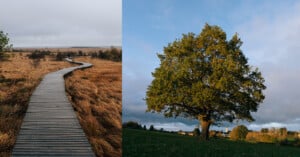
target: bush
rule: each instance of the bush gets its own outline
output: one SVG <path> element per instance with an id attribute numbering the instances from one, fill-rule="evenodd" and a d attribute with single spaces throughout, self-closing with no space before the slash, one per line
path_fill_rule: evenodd
<path id="1" fill-rule="evenodd" d="M 31 59 L 44 59 L 46 55 L 50 55 L 52 53 L 49 51 L 44 51 L 36 50 L 27 56 Z"/>
<path id="2" fill-rule="evenodd" d="M 281 136 L 285 136 L 286 138 L 287 134 L 287 128 L 283 127 L 285 128 L 281 128 L 279 129 L 280 133 Z"/>
<path id="3" fill-rule="evenodd" d="M 102 50 L 97 51 L 99 52 L 95 52 L 91 53 L 91 57 L 94 58 L 98 58 L 102 59 L 115 61 L 118 62 L 122 61 L 122 50 L 116 49 L 118 48 L 111 47 L 111 48 L 104 51 Z"/>
<path id="4" fill-rule="evenodd" d="M 274 135 L 272 136 L 266 133 L 253 132 L 249 132 L 246 137 L 246 141 L 251 142 L 255 142 L 270 143 L 274 143 L 278 142 L 279 139 Z"/>
<path id="5" fill-rule="evenodd" d="M 155 129 L 153 125 L 150 125 L 149 131 L 150 130 L 151 131 L 155 131 Z"/>
<path id="6" fill-rule="evenodd" d="M 257 137 L 258 133 L 256 132 L 249 132 L 246 137 L 246 141 L 251 142 L 256 142 L 254 143 L 258 142 L 257 139 Z"/>
<path id="7" fill-rule="evenodd" d="M 261 131 L 263 133 L 268 133 L 269 132 L 268 128 L 262 128 Z"/>
<path id="8" fill-rule="evenodd" d="M 60 52 L 59 51 L 56 55 L 56 61 L 63 61 L 64 58 L 66 58 L 66 54 L 64 54 Z"/>
<path id="9" fill-rule="evenodd" d="M 199 128 L 195 128 L 193 131 L 193 135 L 196 136 L 200 136 L 200 132 Z"/>
<path id="10" fill-rule="evenodd" d="M 127 122 L 123 123 L 123 128 L 139 129 L 142 129 L 142 126 L 136 122 L 132 121 Z"/>
<path id="11" fill-rule="evenodd" d="M 10 57 L 3 52 L 8 49 L 10 48 L 8 47 L 13 47 L 8 45 L 9 41 L 8 34 L 6 34 L 2 31 L 0 31 L 0 60 L 7 60 L 8 57 Z"/>
<path id="12" fill-rule="evenodd" d="M 235 140 L 244 140 L 246 137 L 248 133 L 248 131 L 247 127 L 243 125 L 240 125 L 234 128 L 233 129 L 230 134 L 230 139 Z"/>
<path id="13" fill-rule="evenodd" d="M 217 133 L 215 130 L 211 130 L 210 132 L 209 130 L 209 137 L 216 137 Z"/>
<path id="14" fill-rule="evenodd" d="M 84 54 L 80 49 L 78 52 L 78 56 L 84 56 Z"/>

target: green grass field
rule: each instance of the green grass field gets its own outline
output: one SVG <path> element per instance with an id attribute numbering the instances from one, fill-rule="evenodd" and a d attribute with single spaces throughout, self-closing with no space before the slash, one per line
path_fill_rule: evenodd
<path id="1" fill-rule="evenodd" d="M 142 130 L 138 130 L 130 129 L 123 128 L 123 157 L 300 157 L 300 148 L 294 147 L 282 146 L 278 146 L 274 144 L 255 144 L 243 142 L 236 142 L 224 139 L 212 139 L 206 142 L 200 140 L 195 137 L 184 136 L 175 134 L 158 132 L 154 132 Z"/>

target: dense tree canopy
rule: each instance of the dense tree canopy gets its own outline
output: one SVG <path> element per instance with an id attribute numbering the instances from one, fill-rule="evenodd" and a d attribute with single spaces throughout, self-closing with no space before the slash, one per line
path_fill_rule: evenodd
<path id="1" fill-rule="evenodd" d="M 147 89 L 146 98 L 146 102 L 148 107 L 147 111 L 158 112 L 164 113 L 165 117 L 172 117 L 183 116 L 197 119 L 200 121 L 202 130 L 201 134 L 204 139 L 208 139 L 208 133 L 210 125 L 218 122 L 227 121 L 231 122 L 235 119 L 242 119 L 250 121 L 254 120 L 250 113 L 257 111 L 258 105 L 263 101 L 264 97 L 262 91 L 266 88 L 264 84 L 264 79 L 257 68 L 253 68 L 249 65 L 247 60 L 240 48 L 242 44 L 242 42 L 236 33 L 228 42 L 225 33 L 220 27 L 206 24 L 199 36 L 193 33 L 183 34 L 182 38 L 177 40 L 165 47 L 163 54 L 158 54 L 160 61 L 160 67 L 156 68 L 152 74 L 154 79 Z"/>

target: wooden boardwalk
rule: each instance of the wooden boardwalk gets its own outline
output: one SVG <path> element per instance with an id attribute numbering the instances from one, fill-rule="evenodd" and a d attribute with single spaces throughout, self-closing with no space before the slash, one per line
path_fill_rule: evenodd
<path id="1" fill-rule="evenodd" d="M 22 156 L 22 157 L 29 156 L 39 156 L 37 157 L 46 156 L 82 156 L 86 157 L 91 156 L 95 156 L 87 139 L 79 123 L 75 113 L 65 93 L 64 75 L 78 68 L 87 68 L 93 66 L 88 63 L 82 63 L 82 65 L 76 67 L 66 68 L 46 75 L 43 80 L 31 96 L 28 109 L 23 122 L 13 150 L 12 155 L 17 157 Z"/>

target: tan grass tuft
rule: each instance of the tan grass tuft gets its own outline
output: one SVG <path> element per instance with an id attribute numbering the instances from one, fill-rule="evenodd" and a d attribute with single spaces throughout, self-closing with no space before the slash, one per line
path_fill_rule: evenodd
<path id="1" fill-rule="evenodd" d="M 78 60 L 92 63 L 94 66 L 88 69 L 75 71 L 71 76 L 66 79 L 66 89 L 70 99 L 73 103 L 74 109 L 77 113 L 80 123 L 89 139 L 94 151 L 98 157 L 113 157 L 122 155 L 121 146 L 121 118 L 122 108 L 121 104 L 122 92 L 121 85 L 122 81 L 121 72 L 121 63 L 96 59 L 92 59 L 85 57 Z"/>

